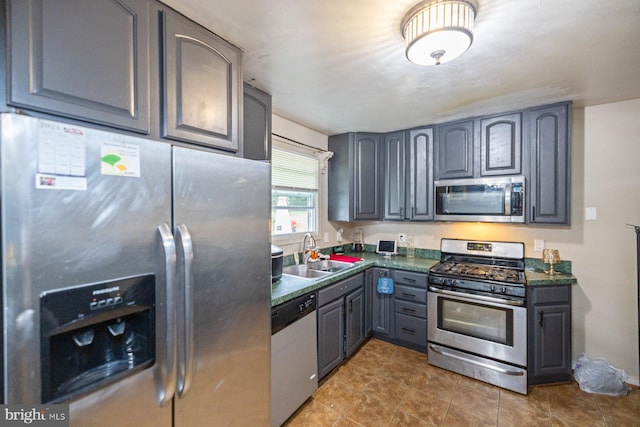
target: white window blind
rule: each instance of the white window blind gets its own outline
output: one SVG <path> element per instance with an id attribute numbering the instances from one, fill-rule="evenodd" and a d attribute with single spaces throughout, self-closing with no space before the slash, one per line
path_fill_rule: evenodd
<path id="1" fill-rule="evenodd" d="M 275 188 L 281 188 L 311 190 L 318 190 L 318 160 L 314 157 L 283 150 L 273 147 L 272 150 L 272 186 Z"/>

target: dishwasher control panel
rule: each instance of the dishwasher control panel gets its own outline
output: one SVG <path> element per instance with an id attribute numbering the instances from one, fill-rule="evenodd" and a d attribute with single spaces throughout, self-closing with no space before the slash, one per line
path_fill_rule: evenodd
<path id="1" fill-rule="evenodd" d="M 272 308 L 271 313 L 272 335 L 283 329 L 297 320 L 316 310 L 316 297 L 315 293 L 314 293 L 301 296 Z"/>

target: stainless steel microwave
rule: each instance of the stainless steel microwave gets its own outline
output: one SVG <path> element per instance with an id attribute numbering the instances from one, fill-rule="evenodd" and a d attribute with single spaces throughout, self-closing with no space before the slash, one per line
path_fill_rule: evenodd
<path id="1" fill-rule="evenodd" d="M 525 223 L 525 176 L 505 176 L 488 178 L 468 179 L 444 180 L 435 182 L 435 210 L 434 219 L 442 221 L 495 222 L 512 223 Z"/>

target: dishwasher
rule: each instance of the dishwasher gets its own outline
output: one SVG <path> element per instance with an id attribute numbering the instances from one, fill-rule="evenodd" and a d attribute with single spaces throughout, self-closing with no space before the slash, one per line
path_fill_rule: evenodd
<path id="1" fill-rule="evenodd" d="M 272 308 L 271 317 L 272 326 L 271 349 L 271 426 L 280 426 L 309 398 L 318 387 L 317 364 L 317 337 L 316 298 L 315 294 L 307 294 Z"/>

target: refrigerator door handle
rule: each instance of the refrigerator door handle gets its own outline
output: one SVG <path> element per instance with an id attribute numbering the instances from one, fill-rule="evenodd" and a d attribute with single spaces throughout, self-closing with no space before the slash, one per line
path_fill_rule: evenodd
<path id="1" fill-rule="evenodd" d="M 164 254 L 166 281 L 166 333 L 164 363 L 160 368 L 162 377 L 157 396 L 159 406 L 163 406 L 171 402 L 175 393 L 176 385 L 176 372 L 177 368 L 176 359 L 176 310 L 175 304 L 176 298 L 175 291 L 176 247 L 174 238 L 169 225 L 165 223 L 157 227 L 161 237 Z"/>
<path id="2" fill-rule="evenodd" d="M 194 356 L 194 337 L 193 326 L 194 318 L 193 309 L 194 301 L 192 264 L 194 255 L 191 235 L 186 225 L 182 224 L 177 226 L 176 233 L 177 238 L 182 251 L 183 267 L 184 310 L 180 314 L 183 318 L 184 332 L 183 343 L 179 350 L 178 375 L 178 396 L 181 398 L 185 396 L 190 387 L 193 376 Z"/>

